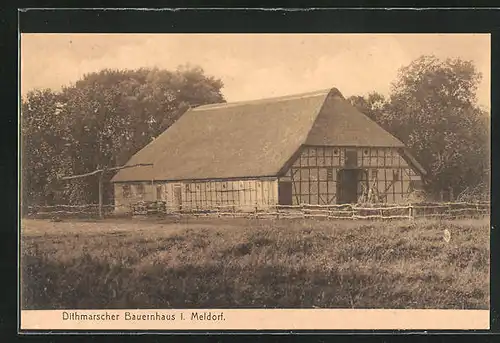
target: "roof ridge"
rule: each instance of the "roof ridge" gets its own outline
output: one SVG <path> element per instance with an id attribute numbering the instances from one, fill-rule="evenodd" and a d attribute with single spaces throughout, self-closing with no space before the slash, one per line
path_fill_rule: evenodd
<path id="1" fill-rule="evenodd" d="M 245 105 L 258 104 L 269 102 L 287 101 L 288 100 L 300 99 L 309 97 L 322 96 L 326 95 L 336 88 L 330 88 L 326 89 L 308 92 L 302 93 L 292 94 L 274 97 L 248 100 L 224 103 L 218 103 L 203 105 L 193 108 L 191 108 L 191 111 L 200 111 L 212 109 L 233 107 Z"/>

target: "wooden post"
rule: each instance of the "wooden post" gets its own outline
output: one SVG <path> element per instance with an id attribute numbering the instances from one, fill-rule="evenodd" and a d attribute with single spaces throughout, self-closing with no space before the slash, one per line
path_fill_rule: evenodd
<path id="1" fill-rule="evenodd" d="M 99 173 L 98 181 L 99 185 L 99 218 L 102 219 L 103 217 L 102 205 L 103 201 L 103 172 Z"/>

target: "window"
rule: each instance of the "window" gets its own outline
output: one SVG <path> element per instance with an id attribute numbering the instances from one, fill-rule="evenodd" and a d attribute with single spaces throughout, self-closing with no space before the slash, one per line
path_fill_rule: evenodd
<path id="1" fill-rule="evenodd" d="M 369 150 L 368 149 L 364 149 L 363 153 L 366 157 L 369 153 Z"/>
<path id="2" fill-rule="evenodd" d="M 130 185 L 123 185 L 122 188 L 122 192 L 123 198 L 129 198 L 131 194 L 131 189 Z"/>
<path id="3" fill-rule="evenodd" d="M 338 149 L 334 149 L 333 152 L 334 156 L 338 156 L 339 154 L 339 150 Z"/>
<path id="4" fill-rule="evenodd" d="M 156 194 L 157 200 L 161 200 L 162 198 L 162 186 L 160 185 L 159 184 L 156 188 Z"/>
<path id="5" fill-rule="evenodd" d="M 327 168 L 327 180 L 333 180 L 333 168 Z"/>
<path id="6" fill-rule="evenodd" d="M 378 170 L 376 169 L 372 169 L 371 174 L 371 178 L 374 179 L 378 177 Z"/>
<path id="7" fill-rule="evenodd" d="M 399 179 L 399 172 L 398 170 L 394 170 L 393 173 L 393 179 L 394 181 L 398 181 Z"/>
<path id="8" fill-rule="evenodd" d="M 138 195 L 144 195 L 145 191 L 145 188 L 143 184 L 137 184 L 136 186 L 136 190 Z"/>

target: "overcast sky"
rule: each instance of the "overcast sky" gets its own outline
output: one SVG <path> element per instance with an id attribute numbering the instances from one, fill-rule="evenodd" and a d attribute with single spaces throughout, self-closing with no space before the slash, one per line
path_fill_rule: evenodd
<path id="1" fill-rule="evenodd" d="M 490 35 L 482 34 L 413 35 L 399 34 L 390 35 L 358 34 L 285 34 L 224 35 L 178 34 L 23 34 L 21 40 L 21 93 L 36 88 L 49 88 L 56 89 L 76 81 L 85 73 L 98 71 L 104 68 L 125 68 L 154 67 L 174 69 L 181 64 L 189 63 L 201 66 L 206 73 L 222 79 L 224 83 L 223 93 L 228 101 L 248 100 L 317 90 L 336 87 L 346 96 L 355 95 L 364 95 L 372 91 L 388 94 L 391 82 L 395 80 L 398 69 L 423 54 L 433 54 L 440 58 L 457 57 L 473 61 L 484 77 L 478 92 L 479 104 L 489 108 L 490 100 Z"/>

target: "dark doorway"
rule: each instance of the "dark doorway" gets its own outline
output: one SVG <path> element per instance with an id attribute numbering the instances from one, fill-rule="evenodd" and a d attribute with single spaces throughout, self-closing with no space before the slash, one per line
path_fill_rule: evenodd
<path id="1" fill-rule="evenodd" d="M 357 157 L 357 150 L 353 149 L 346 149 L 345 167 L 348 168 L 357 168 L 358 164 Z"/>
<path id="2" fill-rule="evenodd" d="M 174 210 L 179 211 L 182 209 L 182 190 L 181 185 L 174 185 L 173 190 L 173 200 Z"/>
<path id="3" fill-rule="evenodd" d="M 337 174 L 337 198 L 339 204 L 352 203 L 356 203 L 358 199 L 358 182 L 361 169 L 340 169 Z"/>
<path id="4" fill-rule="evenodd" d="M 157 200 L 161 201 L 162 199 L 162 187 L 161 185 L 157 185 L 156 188 L 156 196 Z"/>
<path id="5" fill-rule="evenodd" d="M 292 182 L 290 181 L 280 181 L 278 185 L 278 192 L 279 204 L 282 205 L 292 205 Z"/>

